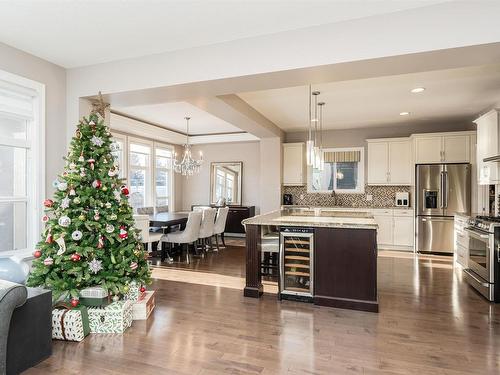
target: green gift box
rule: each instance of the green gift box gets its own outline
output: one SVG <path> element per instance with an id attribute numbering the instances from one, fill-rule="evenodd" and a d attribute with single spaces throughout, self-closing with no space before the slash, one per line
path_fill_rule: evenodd
<path id="1" fill-rule="evenodd" d="M 65 303 L 61 303 L 54 306 L 52 313 L 52 338 L 54 339 L 72 341 L 82 341 L 90 332 L 90 328 L 88 311 L 86 307 L 80 305 L 76 307 L 72 307 L 71 305 Z"/>
<path id="2" fill-rule="evenodd" d="M 120 301 L 114 302 L 104 307 L 88 307 L 90 329 L 91 333 L 122 333 L 132 325 L 133 315 L 133 302 L 128 300 L 124 300 Z"/>

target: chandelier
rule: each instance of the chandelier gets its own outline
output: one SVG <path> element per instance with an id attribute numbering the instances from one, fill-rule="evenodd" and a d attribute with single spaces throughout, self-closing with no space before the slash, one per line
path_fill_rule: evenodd
<path id="1" fill-rule="evenodd" d="M 186 122 L 187 126 L 186 139 L 186 144 L 184 144 L 184 150 L 182 160 L 179 162 L 177 159 L 177 153 L 174 154 L 173 168 L 176 173 L 179 173 L 185 176 L 191 176 L 195 173 L 199 173 L 203 160 L 202 152 L 200 151 L 200 160 L 194 160 L 192 156 L 191 146 L 189 142 L 189 123 L 190 117 L 185 117 Z"/>

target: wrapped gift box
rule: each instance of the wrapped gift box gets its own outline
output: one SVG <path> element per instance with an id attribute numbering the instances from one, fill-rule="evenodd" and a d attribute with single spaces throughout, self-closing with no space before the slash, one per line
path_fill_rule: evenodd
<path id="1" fill-rule="evenodd" d="M 109 297 L 108 292 L 103 288 L 98 286 L 86 288 L 80 291 L 80 304 L 87 306 L 104 306 L 109 304 L 111 300 Z"/>
<path id="2" fill-rule="evenodd" d="M 59 305 L 54 308 L 52 312 L 52 338 L 54 339 L 72 341 L 81 341 L 90 333 L 90 329 L 88 311 L 85 306 L 79 306 L 74 308 L 69 305 Z"/>
<path id="3" fill-rule="evenodd" d="M 122 297 L 126 300 L 135 301 L 133 302 L 138 301 L 144 298 L 145 294 L 145 292 L 140 292 L 141 287 L 140 285 L 132 284 L 129 287 L 129 291 Z"/>
<path id="4" fill-rule="evenodd" d="M 155 307 L 155 291 L 146 291 L 144 298 L 137 302 L 133 306 L 133 320 L 144 320 L 148 319 L 148 318 Z"/>
<path id="5" fill-rule="evenodd" d="M 90 333 L 122 333 L 131 326 L 133 318 L 133 302 L 128 300 L 114 302 L 104 307 L 89 307 L 88 309 L 90 328 Z"/>

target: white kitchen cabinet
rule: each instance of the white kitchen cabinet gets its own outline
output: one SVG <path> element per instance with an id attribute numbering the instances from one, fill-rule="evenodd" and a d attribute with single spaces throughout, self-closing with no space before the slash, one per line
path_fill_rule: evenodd
<path id="1" fill-rule="evenodd" d="M 282 145 L 283 147 L 283 185 L 288 186 L 296 186 L 305 185 L 307 180 L 306 177 L 305 145 L 304 143 L 286 143 Z"/>
<path id="2" fill-rule="evenodd" d="M 477 126 L 477 145 L 476 149 L 477 165 L 477 177 L 479 185 L 487 185 L 500 183 L 500 174 L 498 170 L 499 166 L 499 162 L 483 162 L 484 158 L 492 157 L 500 154 L 499 139 L 500 118 L 498 110 L 493 110 L 476 119 L 475 122 Z"/>
<path id="3" fill-rule="evenodd" d="M 373 209 L 372 212 L 374 219 L 378 226 L 377 235 L 377 245 L 392 245 L 393 241 L 393 214 L 392 210 Z"/>
<path id="4" fill-rule="evenodd" d="M 412 136 L 414 140 L 414 160 L 415 164 L 439 163 L 465 163 L 471 161 L 470 144 L 470 140 L 471 132 L 449 132 L 451 133 L 421 134 L 417 134 Z"/>
<path id="5" fill-rule="evenodd" d="M 373 139 L 367 140 L 368 144 L 368 185 L 411 185 L 411 175 L 413 168 L 411 161 L 411 144 L 408 138 L 396 138 L 392 139 Z"/>
<path id="6" fill-rule="evenodd" d="M 411 215 L 398 215 L 397 210 L 395 212 L 393 219 L 393 234 L 394 232 L 393 241 L 393 245 L 397 247 L 413 247 L 414 239 L 414 222 L 413 211 Z"/>

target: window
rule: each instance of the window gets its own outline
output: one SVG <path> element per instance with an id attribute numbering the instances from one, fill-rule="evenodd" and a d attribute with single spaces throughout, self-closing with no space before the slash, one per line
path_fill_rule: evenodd
<path id="1" fill-rule="evenodd" d="M 146 144 L 131 142 L 129 145 L 129 180 L 130 196 L 129 200 L 132 207 L 136 208 L 141 207 L 145 207 L 151 204 L 151 146 Z"/>
<path id="2" fill-rule="evenodd" d="M 26 257 L 31 254 L 39 236 L 41 225 L 39 220 L 41 212 L 40 203 L 44 194 L 44 156 L 42 150 L 44 129 L 43 117 L 39 115 L 43 113 L 44 97 L 44 85 L 0 71 L 0 221 L 0 255 L 9 253 L 22 254 L 18 251 L 24 250 Z"/>
<path id="3" fill-rule="evenodd" d="M 323 170 L 310 168 L 308 187 L 309 192 L 330 192 L 334 191 L 342 193 L 364 193 L 364 148 L 344 148 L 342 149 L 324 149 L 323 156 L 325 161 Z"/>
<path id="4" fill-rule="evenodd" d="M 163 212 L 172 210 L 173 175 L 172 170 L 173 147 L 169 145 L 140 138 L 129 136 L 125 134 L 113 132 L 113 136 L 112 153 L 120 168 L 120 177 L 125 178 L 129 186 L 130 194 L 129 202 L 134 209 L 153 206 L 158 210 Z"/>
<path id="5" fill-rule="evenodd" d="M 161 147 L 155 147 L 155 159 L 156 157 L 155 166 L 155 201 L 156 207 L 167 207 L 167 209 L 169 205 L 170 189 L 170 185 L 172 162 L 172 151 L 173 150 Z"/>

